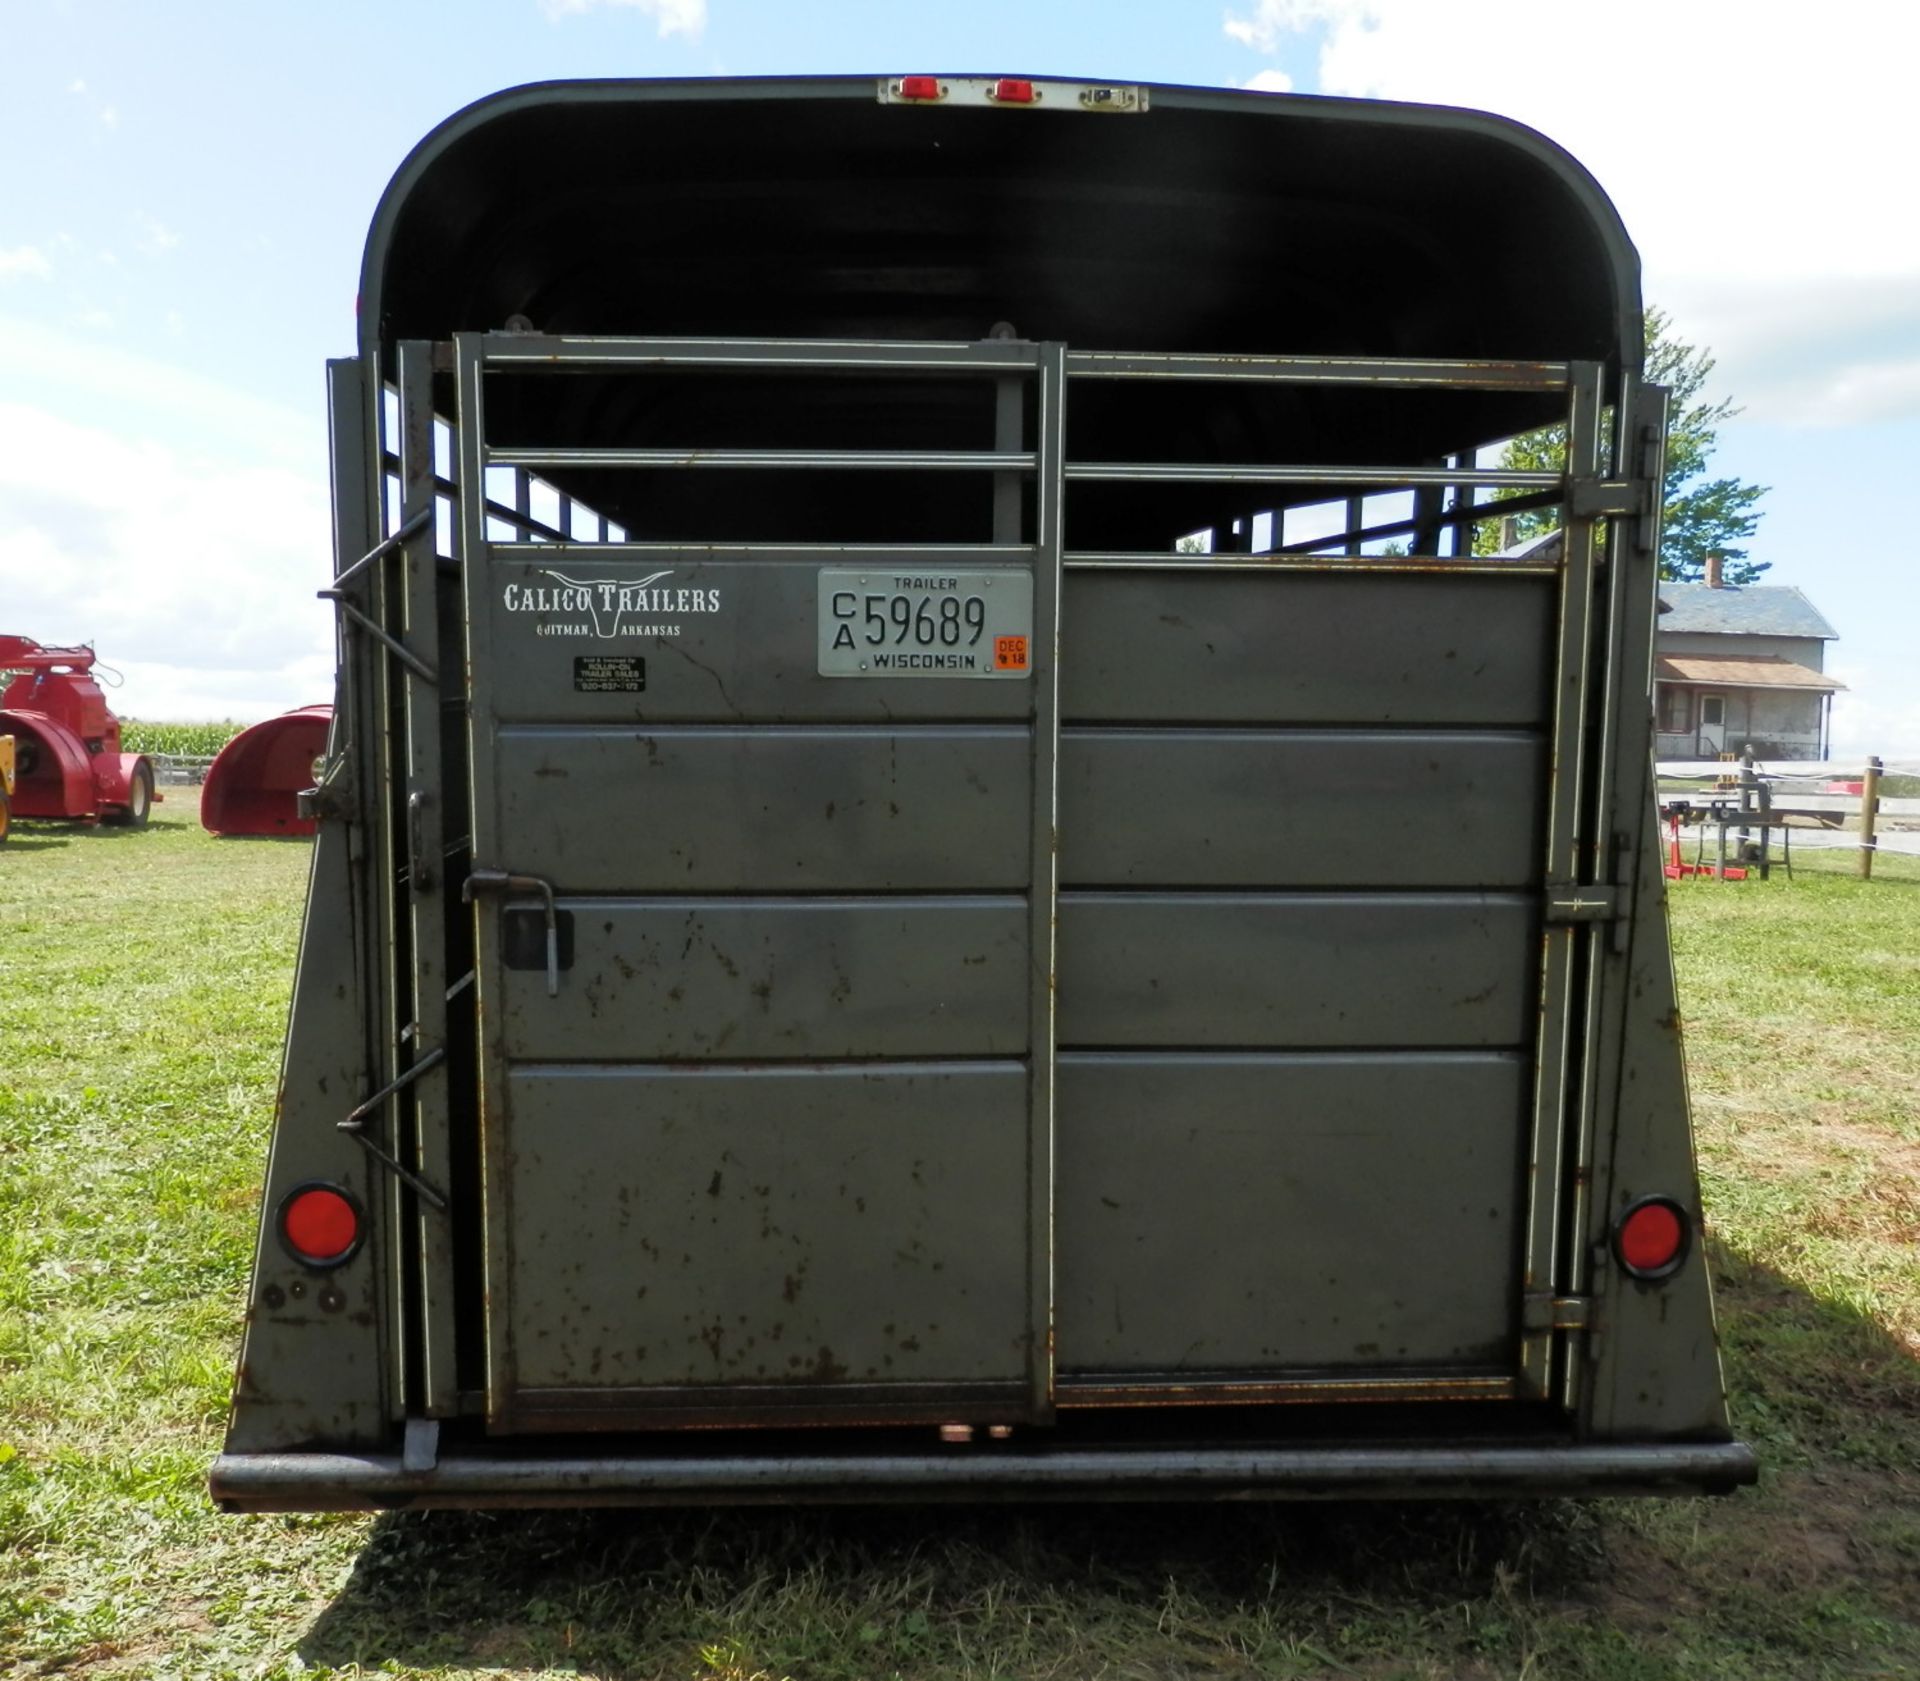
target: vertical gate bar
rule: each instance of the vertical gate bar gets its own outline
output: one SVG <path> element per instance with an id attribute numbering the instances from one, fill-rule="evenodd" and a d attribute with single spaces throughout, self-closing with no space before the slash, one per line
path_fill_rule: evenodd
<path id="1" fill-rule="evenodd" d="M 403 700 L 405 673 L 370 634 L 356 627 L 354 631 L 367 672 L 373 744 L 368 755 L 374 770 L 367 804 L 376 824 L 375 873 L 380 883 L 378 923 L 383 983 L 377 994 L 382 1037 L 372 1074 L 379 1087 L 397 1078 L 405 1066 L 407 1049 L 400 1032 L 411 1008 L 410 949 L 411 923 L 401 885 L 405 865 Z M 380 1207 L 394 1246 L 384 1288 L 391 1329 L 390 1354 L 395 1374 L 391 1415 L 396 1422 L 407 1416 L 418 1379 L 418 1349 L 412 1338 L 412 1299 L 416 1275 L 411 1263 L 411 1192 L 396 1175 L 381 1174 Z M 374 503 L 381 538 L 391 536 L 400 526 L 397 483 L 399 408 L 397 396 L 389 409 L 388 369 L 380 368 L 371 379 L 368 406 L 373 439 Z M 395 551 L 367 570 L 368 609 L 371 619 L 390 634 L 400 634 L 404 605 L 404 555 Z M 398 1143 L 396 1123 L 389 1141 Z"/>
<path id="2" fill-rule="evenodd" d="M 475 866 L 499 866 L 496 750 L 494 745 L 493 656 L 490 614 L 491 550 L 486 540 L 485 487 L 487 462 L 483 392 L 485 336 L 461 333 L 455 337 L 456 414 L 463 597 L 468 643 L 466 694 L 468 705 L 471 857 Z M 514 1388 L 510 1315 L 506 1311 L 508 1268 L 506 1211 L 512 1191 L 506 1153 L 506 1065 L 498 1018 L 501 987 L 499 922 L 495 906 L 477 900 L 473 908 L 474 1009 L 479 1026 L 476 1049 L 482 1196 L 486 1212 L 483 1250 L 486 1278 L 478 1283 L 485 1306 L 486 1406 L 489 1428 L 504 1427 Z M 514 473 L 515 511 L 526 513 L 531 499 L 528 476 Z M 511 541 L 523 540 L 525 532 L 517 529 Z"/>
<path id="3" fill-rule="evenodd" d="M 354 894 L 354 943 L 361 967 L 362 994 L 369 1004 L 362 1054 L 368 1091 L 390 1080 L 388 1038 L 381 1025 L 393 1021 L 393 974 L 386 958 L 392 947 L 385 937 L 392 876 L 380 867 L 378 804 L 385 762 L 381 718 L 381 659 L 374 644 L 342 615 L 336 615 L 337 682 L 335 715 L 329 738 L 329 753 L 348 757 L 353 786 L 364 791 L 362 808 L 346 826 L 349 869 L 365 890 Z M 336 575 L 372 549 L 384 535 L 382 520 L 384 472 L 379 455 L 381 384 L 359 357 L 328 361 L 330 463 L 334 514 L 334 570 Z M 400 1226 L 389 1218 L 374 1262 L 381 1270 L 374 1294 L 384 1318 L 379 1341 L 390 1355 L 384 1363 L 382 1403 L 390 1418 L 405 1414 L 399 1325 L 391 1313 L 397 1300 Z M 365 1205 L 382 1217 L 397 1213 L 386 1178 L 358 1151 Z M 378 600 L 379 576 L 369 582 Z"/>
<path id="4" fill-rule="evenodd" d="M 1030 884 L 1030 1104 L 1029 1108 L 1030 1408 L 1035 1422 L 1051 1421 L 1054 1402 L 1055 1326 L 1054 1320 L 1055 1240 L 1054 1194 L 1058 889 L 1058 838 L 1062 560 L 1064 549 L 1064 463 L 1066 400 L 1065 345 L 1051 342 L 1039 347 L 1034 604 L 1033 845 Z"/>
<path id="5" fill-rule="evenodd" d="M 1561 1191 L 1568 1154 L 1572 1068 L 1579 1060 L 1572 1038 L 1573 1019 L 1581 1015 L 1576 998 L 1578 928 L 1544 925 L 1540 1025 L 1536 1057 L 1521 1293 L 1553 1293 L 1559 1284 Z M 1594 519 L 1573 514 L 1570 499 L 1563 511 L 1564 554 L 1555 663 L 1545 868 L 1546 891 L 1581 880 L 1581 802 L 1587 710 L 1588 643 L 1594 569 Z M 1582 361 L 1571 366 L 1566 472 L 1569 480 L 1592 475 L 1600 417 L 1600 364 Z M 1523 1394 L 1539 1399 L 1550 1394 L 1555 1332 L 1521 1328 L 1520 1377 Z"/>
<path id="6" fill-rule="evenodd" d="M 1665 391 L 1623 378 L 1613 441 L 1612 477 L 1643 483 L 1651 505 L 1649 544 L 1642 546 L 1641 515 L 1614 518 L 1607 527 L 1607 631 L 1594 825 L 1601 844 L 1600 869 L 1623 899 L 1617 913 L 1624 917 L 1639 871 L 1659 866 L 1641 853 L 1653 803 L 1651 681 L 1659 570 L 1659 518 L 1667 411 Z M 1568 1293 L 1588 1294 L 1593 1280 L 1587 1231 L 1595 1209 L 1609 1205 L 1596 1148 L 1599 1116 L 1617 1112 L 1626 1005 L 1626 962 L 1608 961 L 1612 940 L 1597 927 L 1590 938 L 1587 1030 L 1588 1061 L 1574 1147 L 1575 1170 L 1568 1206 Z M 1578 1403 L 1585 1346 L 1576 1335 L 1566 1338 L 1560 1385 L 1560 1402 L 1571 1411 Z M 1623 658 L 1630 649 L 1639 655 L 1630 671 Z"/>
<path id="7" fill-rule="evenodd" d="M 994 449 L 998 453 L 1014 453 L 1023 447 L 1023 415 L 1026 380 L 1021 374 L 998 378 L 994 381 L 995 399 Z M 1022 474 L 1015 470 L 993 473 L 993 512 L 991 542 L 996 545 L 1014 545 L 1021 541 Z"/>
<path id="8" fill-rule="evenodd" d="M 431 685 L 414 672 L 404 677 L 408 877 L 412 938 L 411 1061 L 445 1048 L 447 1013 L 445 858 L 446 789 L 442 788 L 442 700 L 447 662 L 440 641 L 437 516 L 404 546 L 405 639 L 412 650 L 442 677 Z M 415 1399 L 419 1411 L 430 1417 L 452 1416 L 457 1407 L 453 1299 L 452 1210 L 433 1210 L 416 1197 L 412 1201 L 413 1242 L 408 1246 L 417 1277 L 421 1366 Z M 403 522 L 436 505 L 433 344 L 404 340 L 399 347 L 401 515 Z M 417 1081 L 400 1107 L 414 1117 L 413 1166 L 428 1182 L 445 1188 L 450 1182 L 449 1081 L 443 1076 Z"/>

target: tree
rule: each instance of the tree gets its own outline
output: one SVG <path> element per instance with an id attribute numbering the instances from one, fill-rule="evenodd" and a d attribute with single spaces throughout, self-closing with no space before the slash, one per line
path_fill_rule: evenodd
<path id="1" fill-rule="evenodd" d="M 1703 578 L 1708 555 L 1721 555 L 1727 584 L 1753 583 L 1771 563 L 1750 561 L 1742 544 L 1755 533 L 1761 514 L 1756 505 L 1768 487 L 1744 484 L 1733 478 L 1703 479 L 1716 443 L 1719 424 L 1742 411 L 1729 399 L 1707 401 L 1701 396 L 1716 363 L 1710 352 L 1676 337 L 1666 311 L 1648 306 L 1644 318 L 1646 349 L 1645 380 L 1670 389 L 1669 428 L 1663 488 L 1663 516 L 1660 576 L 1669 581 L 1696 581 Z M 1563 423 L 1514 438 L 1502 456 L 1502 467 L 1561 471 L 1565 461 L 1566 431 Z M 1550 530 L 1558 515 L 1548 511 L 1516 516 L 1516 532 L 1522 538 Z M 1482 545 L 1498 546 L 1490 527 L 1483 527 Z"/>

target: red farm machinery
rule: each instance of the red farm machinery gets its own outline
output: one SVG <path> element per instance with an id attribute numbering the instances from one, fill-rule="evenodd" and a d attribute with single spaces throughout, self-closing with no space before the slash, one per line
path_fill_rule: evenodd
<path id="1" fill-rule="evenodd" d="M 201 795 L 201 822 L 208 831 L 219 836 L 312 836 L 315 832 L 315 820 L 300 810 L 299 794 L 315 785 L 315 761 L 324 754 L 333 711 L 329 703 L 296 709 L 253 725 L 229 740 L 210 766 Z"/>
<path id="2" fill-rule="evenodd" d="M 145 756 L 121 751 L 121 728 L 92 673 L 97 657 L 92 647 L 48 647 L 24 636 L 0 635 L 0 674 L 7 682 L 0 694 L 0 735 L 13 738 L 15 762 L 11 804 L 12 816 L 145 826 L 156 798 L 153 767 Z"/>

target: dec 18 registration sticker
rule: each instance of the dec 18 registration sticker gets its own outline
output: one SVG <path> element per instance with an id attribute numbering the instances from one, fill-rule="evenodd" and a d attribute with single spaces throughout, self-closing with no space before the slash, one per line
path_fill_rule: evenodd
<path id="1" fill-rule="evenodd" d="M 965 571 L 826 568 L 818 573 L 818 672 L 828 677 L 896 677 L 1027 678 L 1033 665 L 1033 590 L 1031 572 L 1016 568 Z"/>

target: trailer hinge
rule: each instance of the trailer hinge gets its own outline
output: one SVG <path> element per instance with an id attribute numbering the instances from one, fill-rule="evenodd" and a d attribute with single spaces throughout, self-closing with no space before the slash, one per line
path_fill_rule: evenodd
<path id="1" fill-rule="evenodd" d="M 409 1185 L 424 1199 L 444 1213 L 450 1206 L 447 1196 L 380 1146 L 366 1131 L 367 1123 L 387 1101 L 446 1060 L 446 1049 L 437 1047 L 359 1105 L 343 1120 L 335 1124 L 338 1130 L 353 1138 L 381 1166 Z"/>
<path id="2" fill-rule="evenodd" d="M 1621 895 L 1615 887 L 1603 885 L 1577 886 L 1568 884 L 1549 887 L 1544 918 L 1549 926 L 1617 922 L 1621 916 Z"/>
<path id="3" fill-rule="evenodd" d="M 1529 1332 L 1566 1331 L 1592 1332 L 1597 1328 L 1593 1298 L 1581 1296 L 1556 1296 L 1550 1293 L 1529 1293 L 1522 1298 L 1522 1329 Z"/>
<path id="4" fill-rule="evenodd" d="M 1638 515 L 1645 510 L 1648 486 L 1640 479 L 1614 480 L 1576 477 L 1569 484 L 1569 512 L 1574 517 Z"/>

